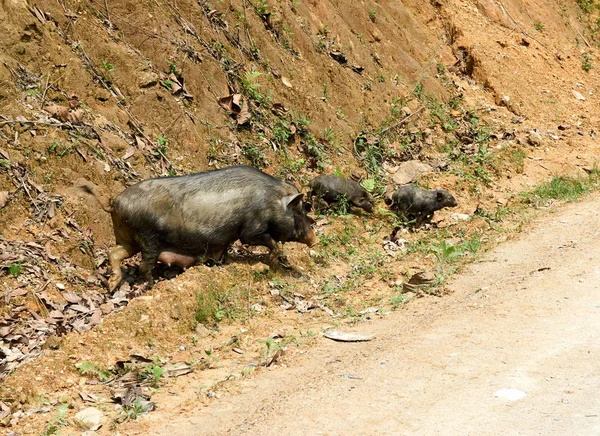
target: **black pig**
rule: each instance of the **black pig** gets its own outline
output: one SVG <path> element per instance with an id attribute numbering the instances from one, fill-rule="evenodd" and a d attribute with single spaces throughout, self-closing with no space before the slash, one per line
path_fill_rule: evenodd
<path id="1" fill-rule="evenodd" d="M 418 228 L 424 220 L 430 221 L 435 211 L 439 210 L 445 207 L 454 207 L 458 204 L 454 197 L 448 191 L 440 189 L 431 191 L 422 189 L 413 185 L 405 185 L 398 188 L 392 196 L 391 208 L 396 211 L 397 214 L 407 220 L 411 214 L 416 218 L 415 224 Z"/>
<path id="2" fill-rule="evenodd" d="M 339 177 L 334 175 L 319 175 L 309 183 L 310 192 L 309 197 L 314 195 L 318 198 L 322 198 L 328 205 L 338 202 L 341 196 L 345 197 L 350 204 L 363 209 L 368 212 L 373 212 L 374 203 L 372 198 L 366 190 L 356 181 Z"/>
<path id="3" fill-rule="evenodd" d="M 277 242 L 297 241 L 311 246 L 318 241 L 303 205 L 303 196 L 294 185 L 275 178 L 255 168 L 246 166 L 235 166 L 227 168 L 181 176 L 148 179 L 127 188 L 109 204 L 102 203 L 92 187 L 82 186 L 85 191 L 95 196 L 104 210 L 111 214 L 117 244 L 108 251 L 112 272 L 108 286 L 111 291 L 117 288 L 122 280 L 120 262 L 141 251 L 142 257 L 140 272 L 144 280 L 152 285 L 152 268 L 157 261 L 186 268 L 203 259 L 219 260 L 225 255 L 228 245 L 239 239 L 243 244 L 267 246 L 270 250 L 270 260 L 277 260 L 279 253 Z"/>

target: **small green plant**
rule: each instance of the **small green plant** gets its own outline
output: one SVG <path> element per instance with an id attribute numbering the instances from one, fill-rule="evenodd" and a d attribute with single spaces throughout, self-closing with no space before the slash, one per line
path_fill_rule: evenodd
<path id="1" fill-rule="evenodd" d="M 96 363 L 88 361 L 84 361 L 75 365 L 80 374 L 87 376 L 92 376 L 98 378 L 98 380 L 102 382 L 108 380 L 112 374 L 109 369 L 101 369 Z"/>
<path id="2" fill-rule="evenodd" d="M 253 99 L 257 102 L 262 104 L 266 102 L 267 98 L 261 93 L 260 89 L 260 85 L 257 81 L 262 74 L 258 71 L 248 71 L 242 76 L 241 80 L 241 84 L 244 92 L 248 97 Z"/>
<path id="3" fill-rule="evenodd" d="M 115 65 L 105 60 L 105 58 L 102 58 L 101 61 L 102 68 L 107 72 L 109 72 L 115 68 Z"/>
<path id="4" fill-rule="evenodd" d="M 421 83 L 417 83 L 413 91 L 413 93 L 417 99 L 421 99 L 422 95 L 423 97 L 424 85 Z"/>
<path id="5" fill-rule="evenodd" d="M 435 285 L 439 285 L 443 283 L 447 277 L 455 272 L 456 268 L 451 265 L 452 261 L 463 254 L 462 248 L 451 244 L 447 244 L 445 240 L 442 240 L 438 246 L 432 246 L 429 251 L 434 254 L 438 262 L 437 268 L 438 272 Z"/>
<path id="6" fill-rule="evenodd" d="M 267 163 L 267 160 L 264 153 L 264 149 L 260 146 L 255 144 L 247 144 L 242 147 L 242 153 L 245 158 L 250 162 L 252 166 L 256 167 L 261 168 L 265 167 Z"/>
<path id="7" fill-rule="evenodd" d="M 133 404 L 126 406 L 125 405 L 123 409 L 126 415 L 120 417 L 118 421 L 122 423 L 137 419 L 141 415 L 148 412 L 148 408 L 142 404 L 142 399 L 138 396 L 133 403 Z"/>
<path id="8" fill-rule="evenodd" d="M 174 83 L 171 79 L 160 80 L 160 85 L 164 87 L 166 89 L 170 91 L 172 90 L 172 87 Z"/>
<path id="9" fill-rule="evenodd" d="M 268 14 L 269 13 L 270 13 L 268 2 L 267 0 L 256 0 L 254 4 L 254 7 L 256 12 L 259 16 L 263 16 Z"/>
<path id="10" fill-rule="evenodd" d="M 390 301 L 392 305 L 392 309 L 395 310 L 402 305 L 409 301 L 412 297 L 409 295 L 408 295 L 401 292 L 395 294 L 390 297 Z"/>
<path id="11" fill-rule="evenodd" d="M 377 13 L 377 11 L 373 8 L 369 10 L 369 17 L 370 21 L 374 23 L 376 19 Z"/>
<path id="12" fill-rule="evenodd" d="M 177 77 L 181 77 L 181 73 L 178 69 L 176 63 L 167 59 L 166 60 L 167 64 L 168 62 L 169 68 L 169 72 L 173 74 Z"/>
<path id="13" fill-rule="evenodd" d="M 219 324 L 224 318 L 235 320 L 242 311 L 233 291 L 230 289 L 221 289 L 211 284 L 203 291 L 198 293 L 196 299 L 195 322 L 201 324 L 209 326 Z M 247 293 L 248 290 L 238 291 L 238 294 Z"/>
<path id="14" fill-rule="evenodd" d="M 582 55 L 582 68 L 585 72 L 589 72 L 593 67 L 591 55 L 592 53 L 591 51 L 589 52 L 584 52 Z"/>
<path id="15" fill-rule="evenodd" d="M 21 261 L 18 261 L 14 263 L 9 262 L 7 265 L 9 269 L 10 274 L 16 277 L 17 277 L 21 274 L 22 270 L 22 268 Z"/>
<path id="16" fill-rule="evenodd" d="M 3 168 L 7 170 L 10 169 L 11 166 L 9 161 L 6 159 L 0 159 L 0 168 Z"/>
<path id="17" fill-rule="evenodd" d="M 595 4 L 594 0 L 577 0 L 577 3 L 583 12 L 588 14 L 591 13 L 594 7 L 599 7 Z"/>
<path id="18" fill-rule="evenodd" d="M 257 342 L 261 343 L 265 345 L 265 350 L 263 356 L 265 365 L 267 365 L 272 356 L 278 351 L 282 349 L 281 344 L 275 342 L 274 338 L 270 337 L 265 340 L 258 339 Z"/>
<path id="19" fill-rule="evenodd" d="M 538 32 L 542 32 L 544 30 L 545 26 L 545 25 L 538 21 L 534 21 L 533 24 L 534 27 Z"/>
<path id="20" fill-rule="evenodd" d="M 156 156 L 167 156 L 168 152 L 168 145 L 169 139 L 161 135 L 157 137 L 157 145 L 154 152 L 152 153 Z"/>
<path id="21" fill-rule="evenodd" d="M 329 96 L 328 91 L 328 86 L 326 82 L 324 83 L 323 84 L 323 93 L 322 100 L 326 102 L 327 102 Z"/>
<path id="22" fill-rule="evenodd" d="M 68 403 L 63 403 L 58 406 L 55 417 L 48 423 L 45 430 L 42 434 L 44 436 L 49 436 L 58 434 L 60 427 L 64 427 L 69 425 L 66 418 L 68 413 Z"/>
<path id="23" fill-rule="evenodd" d="M 158 387 L 161 378 L 165 371 L 161 366 L 157 364 L 146 366 L 140 374 L 140 379 L 144 381 L 149 382 L 153 387 Z"/>
<path id="24" fill-rule="evenodd" d="M 47 147 L 48 152 L 54 154 L 59 157 L 62 157 L 68 154 L 71 150 L 71 146 L 63 144 L 62 142 L 55 140 L 51 145 Z"/>
<path id="25" fill-rule="evenodd" d="M 340 216 L 347 215 L 350 211 L 350 207 L 351 207 L 350 203 L 348 199 L 345 195 L 338 195 L 337 200 L 334 205 L 333 210 L 334 214 Z"/>

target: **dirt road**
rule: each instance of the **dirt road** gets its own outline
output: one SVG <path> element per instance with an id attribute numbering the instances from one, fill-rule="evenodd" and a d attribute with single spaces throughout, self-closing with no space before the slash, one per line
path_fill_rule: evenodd
<path id="1" fill-rule="evenodd" d="M 569 205 L 539 220 L 516 241 L 509 242 L 488 253 L 449 284 L 452 294 L 441 299 L 429 298 L 419 300 L 381 320 L 357 326 L 356 331 L 374 333 L 377 339 L 366 343 L 337 343 L 324 339 L 290 367 L 263 373 L 241 383 L 241 394 L 221 397 L 208 406 L 174 416 L 174 408 L 167 405 L 126 429 L 124 434 L 189 435 L 211 434 L 290 435 L 582 435 L 600 434 L 600 196 L 596 195 L 579 204 Z M 493 395 L 504 387 L 525 392 L 526 398 L 512 401 Z"/>

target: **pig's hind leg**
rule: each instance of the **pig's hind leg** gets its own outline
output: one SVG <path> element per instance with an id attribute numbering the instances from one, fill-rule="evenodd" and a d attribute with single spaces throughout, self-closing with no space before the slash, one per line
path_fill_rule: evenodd
<path id="1" fill-rule="evenodd" d="M 153 287 L 153 280 L 152 271 L 154 266 L 157 262 L 160 254 L 160 250 L 146 247 L 142 249 L 142 260 L 139 267 L 139 272 L 142 277 L 143 281 L 147 283 L 149 287 Z"/>
<path id="2" fill-rule="evenodd" d="M 269 261 L 274 264 L 278 259 L 280 254 L 279 247 L 277 243 L 270 234 L 266 233 L 260 233 L 260 234 L 245 232 L 243 231 L 240 236 L 240 241 L 244 244 L 248 245 L 261 246 L 266 246 L 269 250 Z"/>
<path id="3" fill-rule="evenodd" d="M 139 251 L 137 248 L 127 244 L 119 244 L 109 249 L 108 254 L 112 272 L 109 281 L 109 291 L 112 292 L 119 286 L 122 280 L 121 262 L 126 259 L 134 255 Z"/>

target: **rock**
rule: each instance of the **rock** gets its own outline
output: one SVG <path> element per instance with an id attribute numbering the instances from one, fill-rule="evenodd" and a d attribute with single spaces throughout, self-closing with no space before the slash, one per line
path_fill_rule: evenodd
<path id="1" fill-rule="evenodd" d="M 522 399 L 526 397 L 527 395 L 525 392 L 515 389 L 504 388 L 499 390 L 494 393 L 494 396 L 498 398 L 502 398 L 506 399 L 510 401 L 514 401 Z"/>
<path id="2" fill-rule="evenodd" d="M 94 96 L 97 100 L 102 101 L 108 101 L 111 97 L 111 93 L 107 90 L 103 88 L 98 88 L 94 90 Z"/>
<path id="3" fill-rule="evenodd" d="M 370 334 L 365 334 L 344 332 L 337 330 L 333 329 L 325 332 L 323 334 L 324 337 L 337 341 L 344 342 L 354 342 L 369 341 L 374 339 L 374 335 Z"/>
<path id="4" fill-rule="evenodd" d="M 412 114 L 412 110 L 408 107 L 406 106 L 401 108 L 401 111 L 404 116 L 407 116 Z"/>
<path id="5" fill-rule="evenodd" d="M 580 93 L 578 91 L 572 90 L 572 93 L 574 97 L 578 100 L 583 101 L 585 101 L 585 97 Z"/>
<path id="6" fill-rule="evenodd" d="M 528 141 L 531 145 L 538 146 L 542 146 L 543 144 L 543 139 L 541 135 L 537 131 L 533 130 L 529 132 Z"/>
<path id="7" fill-rule="evenodd" d="M 283 76 L 281 79 L 281 80 L 285 87 L 291 88 L 293 87 L 290 81 L 287 77 Z"/>
<path id="8" fill-rule="evenodd" d="M 456 213 L 452 215 L 452 218 L 457 221 L 465 221 L 469 220 L 470 216 L 471 215 L 467 214 Z"/>
<path id="9" fill-rule="evenodd" d="M 103 425 L 105 418 L 103 412 L 98 409 L 94 407 L 89 407 L 82 410 L 75 415 L 74 419 L 81 427 L 85 429 L 94 431 L 98 429 Z"/>
<path id="10" fill-rule="evenodd" d="M 423 173 L 424 174 L 428 173 L 433 170 L 432 167 L 420 161 L 416 160 L 404 162 L 398 166 L 399 167 L 393 177 L 393 182 L 397 185 L 403 185 L 417 181 Z"/>
<path id="11" fill-rule="evenodd" d="M 157 85 L 159 79 L 158 75 L 150 71 L 145 71 L 140 74 L 140 76 L 138 86 L 141 88 L 148 88 Z"/>
<path id="12" fill-rule="evenodd" d="M 435 280 L 434 274 L 423 271 L 415 273 L 408 282 L 403 284 L 403 292 L 413 292 L 417 293 L 421 290 L 426 289 L 434 284 Z"/>
<path id="13" fill-rule="evenodd" d="M 202 324 L 198 324 L 195 328 L 195 332 L 197 336 L 201 339 L 205 338 L 211 335 L 211 331 L 205 326 Z"/>

